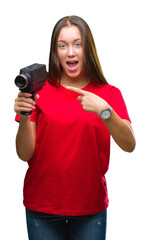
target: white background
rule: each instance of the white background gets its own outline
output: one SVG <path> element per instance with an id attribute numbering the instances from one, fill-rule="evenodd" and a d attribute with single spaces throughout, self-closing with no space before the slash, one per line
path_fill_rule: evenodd
<path id="1" fill-rule="evenodd" d="M 22 191 L 24 176 L 27 168 L 27 164 L 18 159 L 15 150 L 15 137 L 18 125 L 14 120 L 15 114 L 13 110 L 14 104 L 14 100 L 18 92 L 14 84 L 14 79 L 21 68 L 36 62 L 41 63 L 45 63 L 48 67 L 49 50 L 51 33 L 55 23 L 62 17 L 69 15 L 78 15 L 87 21 L 93 33 L 98 53 L 104 74 L 109 83 L 117 87 L 121 90 L 128 108 L 135 134 L 137 142 L 136 150 L 132 153 L 124 153 L 112 140 L 110 168 L 106 175 L 110 202 L 108 213 L 107 240 L 133 240 L 150 239 L 149 225 L 150 203 L 150 179 L 149 175 L 150 167 L 150 153 L 149 155 L 150 143 L 149 139 L 150 129 L 149 123 L 150 119 L 149 83 L 150 77 L 150 38 L 149 34 L 150 24 L 150 9 L 148 0 L 110 0 L 84 1 L 78 0 L 74 1 L 22 0 L 4 0 L 0 7 L 0 70 L 0 85 L 1 89 L 0 94 L 0 109 L 1 113 L 0 136 L 1 157 L 0 172 L 0 214 L 1 224 L 0 239 L 6 240 L 11 239 L 20 240 L 24 240 L 28 239 L 27 235 L 24 208 L 22 202 Z"/>

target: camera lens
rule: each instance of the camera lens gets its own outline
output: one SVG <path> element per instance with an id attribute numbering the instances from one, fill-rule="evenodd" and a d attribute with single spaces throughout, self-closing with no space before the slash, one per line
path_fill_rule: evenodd
<path id="1" fill-rule="evenodd" d="M 22 74 L 18 75 L 15 79 L 15 83 L 16 85 L 19 89 L 23 89 L 28 85 L 29 81 L 28 77 L 26 75 Z"/>

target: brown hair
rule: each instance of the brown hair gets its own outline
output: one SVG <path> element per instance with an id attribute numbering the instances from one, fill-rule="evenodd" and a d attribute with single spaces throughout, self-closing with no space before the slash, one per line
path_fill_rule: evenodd
<path id="1" fill-rule="evenodd" d="M 86 75 L 87 78 L 93 81 L 103 83 L 107 83 L 107 81 L 104 76 L 102 70 L 97 53 L 97 52 L 94 40 L 90 29 L 87 23 L 81 18 L 77 16 L 66 16 L 68 17 L 61 18 L 56 24 L 54 28 L 52 33 L 50 50 L 49 61 L 49 77 L 55 81 L 59 80 L 60 82 L 61 72 L 62 70 L 59 61 L 57 53 L 57 41 L 59 34 L 61 30 L 64 26 L 73 25 L 77 26 L 80 31 L 83 43 L 84 49 L 84 68 Z"/>

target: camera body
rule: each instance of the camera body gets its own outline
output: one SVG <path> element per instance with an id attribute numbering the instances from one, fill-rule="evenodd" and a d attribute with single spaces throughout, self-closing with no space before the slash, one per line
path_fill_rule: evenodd
<path id="1" fill-rule="evenodd" d="M 48 75 L 46 71 L 46 65 L 42 64 L 35 63 L 35 64 L 30 65 L 24 68 L 20 69 L 20 73 L 15 79 L 15 83 L 17 87 L 18 87 L 20 91 L 25 92 L 32 94 L 32 97 L 30 98 L 34 99 L 35 94 L 42 88 L 46 81 L 46 79 Z M 31 114 L 31 112 L 21 112 L 21 114 L 27 115 Z"/>

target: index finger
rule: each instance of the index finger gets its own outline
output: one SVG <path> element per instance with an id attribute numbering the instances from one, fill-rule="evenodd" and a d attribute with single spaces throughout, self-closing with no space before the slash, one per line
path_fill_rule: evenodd
<path id="1" fill-rule="evenodd" d="M 83 90 L 75 87 L 68 86 L 66 87 L 69 91 L 70 90 L 77 93 L 81 95 L 83 95 L 87 92 Z"/>
<path id="2" fill-rule="evenodd" d="M 20 97 L 27 97 L 27 98 L 32 96 L 32 94 L 26 92 L 22 92 L 20 91 L 18 95 Z"/>

